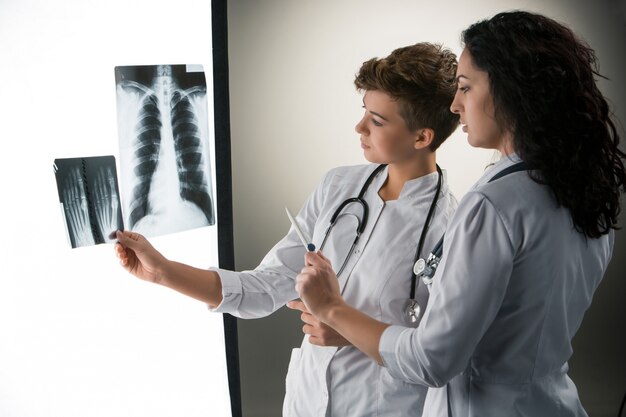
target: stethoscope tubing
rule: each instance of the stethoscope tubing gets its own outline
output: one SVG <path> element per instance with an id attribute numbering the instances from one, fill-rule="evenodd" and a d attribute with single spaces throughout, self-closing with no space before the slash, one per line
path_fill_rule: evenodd
<path id="1" fill-rule="evenodd" d="M 324 237 L 320 246 L 319 249 L 322 250 L 329 235 L 330 231 L 341 216 L 341 212 L 347 205 L 355 203 L 362 205 L 363 213 L 362 219 L 355 215 L 357 219 L 357 233 L 348 253 L 348 254 L 336 275 L 339 276 L 345 268 L 359 240 L 361 235 L 365 229 L 369 215 L 369 207 L 367 203 L 363 198 L 364 195 L 372 181 L 387 165 L 385 164 L 381 164 L 369 175 L 362 187 L 357 197 L 348 198 L 341 203 L 335 210 L 331 217 L 329 225 L 325 232 Z"/>
<path id="2" fill-rule="evenodd" d="M 357 234 L 343 263 L 337 273 L 337 276 L 341 275 L 347 264 L 367 224 L 369 213 L 369 206 L 363 197 L 374 179 L 387 165 L 382 163 L 370 174 L 364 183 L 357 197 L 352 197 L 345 200 L 336 208 L 331 217 L 328 228 L 326 230 L 320 248 L 322 250 L 326 242 L 331 230 L 342 215 L 341 213 L 346 206 L 350 204 L 360 204 L 363 209 L 363 214 L 362 219 L 355 215 L 357 219 Z M 421 232 L 414 260 L 414 263 L 418 260 L 424 244 L 426 235 L 435 211 L 442 185 L 442 171 L 440 167 L 436 165 L 438 176 L 437 188 L 429 209 L 424 225 Z M 412 269 L 411 278 L 410 300 L 414 300 L 417 283 L 417 276 Z"/>
<path id="3" fill-rule="evenodd" d="M 438 174 L 438 179 L 436 191 L 432 201 L 422 230 L 413 262 L 414 265 L 418 260 L 422 251 L 428 229 L 430 227 L 430 223 L 434 214 L 441 190 L 442 184 L 442 171 L 438 164 L 436 167 Z M 411 280 L 410 299 L 414 301 L 417 286 L 418 284 L 417 276 L 415 272 L 415 268 L 412 268 L 411 273 Z"/>

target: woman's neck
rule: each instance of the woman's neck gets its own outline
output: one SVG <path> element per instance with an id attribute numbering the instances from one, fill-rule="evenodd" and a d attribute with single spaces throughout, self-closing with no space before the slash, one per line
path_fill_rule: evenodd
<path id="1" fill-rule="evenodd" d="M 503 155 L 501 156 L 508 156 L 513 153 L 515 153 L 514 142 L 513 134 L 512 133 L 507 131 L 508 132 L 504 133 L 500 143 L 500 145 L 497 150 Z"/>
<path id="2" fill-rule="evenodd" d="M 414 159 L 410 161 L 398 163 L 393 163 L 388 165 L 388 178 L 380 189 L 378 193 L 383 201 L 397 200 L 406 182 L 429 174 L 436 171 L 435 154 L 430 152 L 419 159 Z"/>

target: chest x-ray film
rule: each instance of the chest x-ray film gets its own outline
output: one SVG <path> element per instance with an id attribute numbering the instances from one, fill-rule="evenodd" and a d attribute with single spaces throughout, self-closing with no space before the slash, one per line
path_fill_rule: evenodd
<path id="1" fill-rule="evenodd" d="M 56 176 L 59 200 L 65 223 L 68 241 L 73 248 L 104 243 L 111 243 L 115 241 L 115 230 L 123 230 L 122 215 L 114 156 L 55 159 L 53 168 Z"/>
<path id="2" fill-rule="evenodd" d="M 151 66 L 117 66 L 115 71 L 120 157 L 120 163 L 123 212 L 127 228 L 150 237 L 215 224 L 212 187 L 211 189 L 206 79 L 201 65 L 155 65 Z"/>

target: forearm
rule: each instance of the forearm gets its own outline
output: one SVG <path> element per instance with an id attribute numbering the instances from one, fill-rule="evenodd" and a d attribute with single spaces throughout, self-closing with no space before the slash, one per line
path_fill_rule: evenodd
<path id="1" fill-rule="evenodd" d="M 376 361 L 377 363 L 382 364 L 382 359 L 379 352 L 379 342 L 384 331 L 389 325 L 378 321 L 350 306 L 343 301 L 329 308 L 326 314 L 321 319 L 329 326 L 333 328 L 356 347 Z"/>
<path id="2" fill-rule="evenodd" d="M 188 265 L 173 261 L 166 260 L 157 275 L 155 282 L 203 302 L 207 304 L 212 308 L 217 307 L 222 301 L 222 289 L 221 280 L 218 273 L 214 271 L 196 268 Z"/>

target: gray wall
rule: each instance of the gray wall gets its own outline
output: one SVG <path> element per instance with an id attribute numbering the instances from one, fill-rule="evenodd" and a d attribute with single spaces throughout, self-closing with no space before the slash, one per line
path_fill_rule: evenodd
<path id="1" fill-rule="evenodd" d="M 326 170 L 334 166 L 364 162 L 353 127 L 361 115 L 361 97 L 353 90 L 353 77 L 362 62 L 374 56 L 385 56 L 394 48 L 422 41 L 441 42 L 460 54 L 459 33 L 469 24 L 503 10 L 518 8 L 544 13 L 568 24 L 595 48 L 601 63 L 601 72 L 612 80 L 601 82 L 603 90 L 613 103 L 619 118 L 626 122 L 625 79 L 624 75 L 626 30 L 623 1 L 514 0 L 459 2 L 344 0 L 233 0 L 228 3 L 235 252 L 237 270 L 253 268 L 289 227 L 283 207 L 298 209 Z M 626 372 L 624 330 L 626 282 L 626 231 L 617 234 L 614 259 L 574 342 L 575 354 L 571 361 L 571 375 L 578 385 L 583 402 L 591 416 L 616 416 L 621 397 L 626 389 Z M 299 346 L 302 336 L 298 314 L 283 308 L 268 318 L 239 322 L 241 376 L 244 417 L 280 416 L 286 370 L 291 348 Z M 441 165 L 448 169 L 452 189 L 459 199 L 480 174 L 492 153 L 470 148 L 462 132 L 457 132 L 444 144 L 438 156 Z"/>

